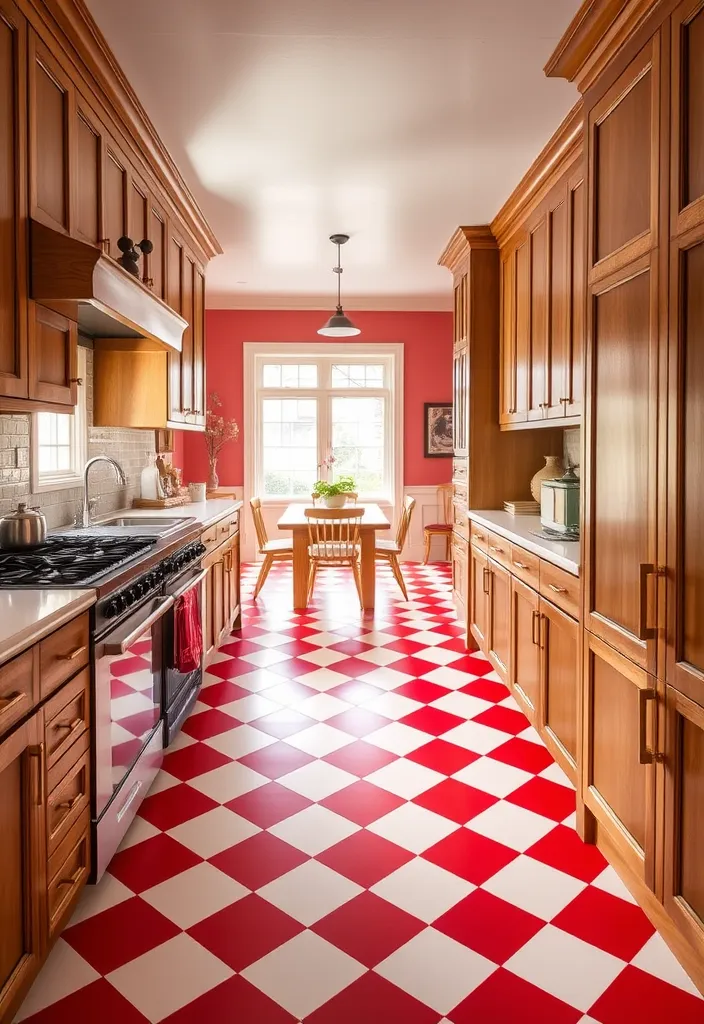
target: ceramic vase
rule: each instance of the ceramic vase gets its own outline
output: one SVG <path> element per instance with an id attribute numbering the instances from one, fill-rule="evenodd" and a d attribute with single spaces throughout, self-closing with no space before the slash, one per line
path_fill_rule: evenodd
<path id="1" fill-rule="evenodd" d="M 341 494 L 326 496 L 323 500 L 326 507 L 331 508 L 341 508 L 345 506 L 347 498 L 347 494 Z"/>
<path id="2" fill-rule="evenodd" d="M 209 491 L 218 489 L 219 483 L 219 478 L 216 470 L 217 464 L 217 458 L 210 459 L 209 468 L 209 476 L 207 484 L 207 488 Z"/>
<path id="3" fill-rule="evenodd" d="M 541 498 L 541 485 L 543 481 L 558 479 L 562 477 L 563 473 L 562 462 L 559 456 L 552 455 L 544 456 L 546 465 L 539 470 L 531 479 L 530 488 L 533 499 L 540 504 Z"/>

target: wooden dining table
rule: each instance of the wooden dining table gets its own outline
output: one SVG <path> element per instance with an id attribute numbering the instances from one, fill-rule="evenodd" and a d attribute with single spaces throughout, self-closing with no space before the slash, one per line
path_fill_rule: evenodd
<path id="1" fill-rule="evenodd" d="M 308 522 L 304 512 L 313 506 L 309 503 L 291 503 L 278 521 L 278 529 L 285 531 L 291 531 L 293 536 L 293 605 L 295 610 L 304 610 L 307 606 L 307 595 L 309 568 L 309 558 L 308 551 L 309 541 Z M 362 605 L 365 612 L 373 612 L 375 605 L 375 558 L 376 532 L 390 529 L 391 525 L 380 507 L 373 503 L 366 503 L 356 506 L 361 510 L 362 518 L 360 528 Z"/>

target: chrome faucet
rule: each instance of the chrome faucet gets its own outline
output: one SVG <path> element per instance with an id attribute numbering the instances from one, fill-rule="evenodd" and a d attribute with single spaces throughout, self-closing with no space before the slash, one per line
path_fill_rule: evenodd
<path id="1" fill-rule="evenodd" d="M 81 519 L 81 524 L 83 528 L 91 527 L 91 519 L 90 506 L 88 496 L 88 477 L 90 467 L 96 463 L 101 462 L 106 462 L 112 466 L 120 486 L 126 486 L 127 480 L 124 472 L 121 466 L 115 460 L 108 456 L 102 455 L 97 455 L 86 462 L 83 473 L 83 503 Z"/>

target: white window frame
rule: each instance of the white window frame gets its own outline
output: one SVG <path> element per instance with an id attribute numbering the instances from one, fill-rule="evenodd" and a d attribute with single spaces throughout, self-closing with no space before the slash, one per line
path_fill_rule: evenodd
<path id="1" fill-rule="evenodd" d="M 244 343 L 244 437 L 251 439 L 245 451 L 245 496 L 250 497 L 257 493 L 268 507 L 285 507 L 302 498 L 290 497 L 263 497 L 256 469 L 261 466 L 261 399 L 266 398 L 320 398 L 324 396 L 357 397 L 372 397 L 382 393 L 390 397 L 385 409 L 385 470 L 384 493 L 377 495 L 360 495 L 360 500 L 372 501 L 383 507 L 399 507 L 403 499 L 403 414 L 404 346 L 400 343 L 362 343 L 358 344 L 310 343 Z M 384 362 L 388 368 L 387 386 L 382 389 L 368 388 L 331 388 L 326 380 L 324 387 L 306 391 L 283 387 L 265 389 L 259 386 L 262 364 L 274 362 L 294 364 L 323 359 L 344 364 Z M 319 437 L 329 426 L 323 413 L 318 422 Z M 320 402 L 319 410 L 327 403 Z"/>
<path id="2" fill-rule="evenodd" d="M 86 380 L 86 349 L 78 346 L 78 376 L 83 382 L 77 389 L 77 404 L 71 413 L 59 413 L 55 415 L 69 415 L 71 419 L 70 430 L 71 468 L 67 471 L 47 472 L 43 473 L 39 472 L 37 414 L 31 415 L 30 444 L 30 473 L 32 493 L 40 493 L 81 487 L 83 483 L 83 471 L 86 459 L 87 445 Z"/>

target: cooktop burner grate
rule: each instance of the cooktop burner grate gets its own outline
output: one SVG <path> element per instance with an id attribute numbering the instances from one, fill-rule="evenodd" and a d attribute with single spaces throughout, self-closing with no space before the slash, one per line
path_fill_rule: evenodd
<path id="1" fill-rule="evenodd" d="M 41 546 L 26 550 L 0 553 L 0 588 L 21 587 L 61 587 L 88 586 L 135 557 L 148 551 L 156 543 L 157 537 L 132 537 L 104 536 L 94 537 L 51 537 Z"/>

